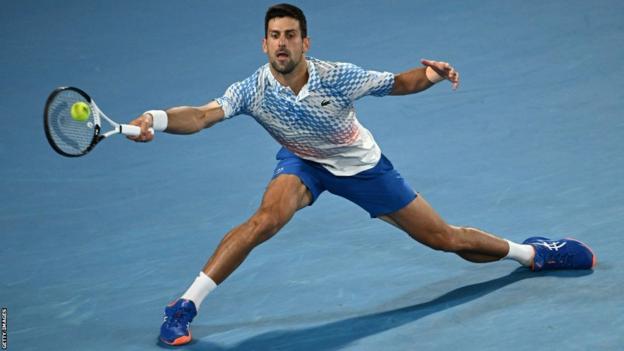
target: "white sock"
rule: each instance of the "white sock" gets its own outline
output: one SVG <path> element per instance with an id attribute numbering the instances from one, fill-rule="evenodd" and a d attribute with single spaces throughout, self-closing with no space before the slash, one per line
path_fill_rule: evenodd
<path id="1" fill-rule="evenodd" d="M 525 244 L 519 244 L 506 240 L 509 245 L 509 250 L 508 254 L 503 259 L 510 259 L 514 260 L 518 262 L 524 266 L 531 266 L 535 254 L 534 249 L 531 245 Z"/>
<path id="2" fill-rule="evenodd" d="M 193 301 L 198 311 L 201 304 L 208 294 L 218 286 L 209 276 L 207 276 L 202 270 L 188 289 L 180 298 L 187 299 Z"/>

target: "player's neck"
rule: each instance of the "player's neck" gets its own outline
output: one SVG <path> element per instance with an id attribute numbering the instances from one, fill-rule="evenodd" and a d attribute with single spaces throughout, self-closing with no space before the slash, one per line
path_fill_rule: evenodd
<path id="1" fill-rule="evenodd" d="M 273 69 L 273 67 L 269 64 L 271 72 L 276 80 L 281 84 L 288 87 L 297 95 L 306 83 L 307 83 L 309 76 L 307 68 L 307 62 L 305 57 L 297 66 L 293 71 L 287 74 L 283 74 Z"/>

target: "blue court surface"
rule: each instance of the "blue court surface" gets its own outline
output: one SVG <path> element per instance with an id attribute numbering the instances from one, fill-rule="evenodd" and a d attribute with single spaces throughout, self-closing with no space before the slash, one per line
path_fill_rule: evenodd
<path id="1" fill-rule="evenodd" d="M 510 261 L 479 265 L 425 247 L 343 199 L 324 193 L 314 206 L 301 210 L 276 237 L 256 249 L 239 269 L 206 299 L 193 325 L 195 341 L 180 350 L 624 350 L 624 271 L 622 263 L 624 216 L 624 5 L 622 1 L 296 1 L 307 14 L 312 47 L 308 55 L 328 60 L 353 62 L 365 68 L 400 72 L 419 65 L 421 57 L 449 61 L 461 72 L 462 86 L 454 93 L 446 82 L 420 94 L 405 97 L 365 98 L 356 103 L 360 121 L 371 130 L 385 153 L 414 188 L 450 223 L 478 227 L 518 242 L 532 235 L 574 236 L 594 247 L 599 263 L 594 271 L 535 274 Z M 0 117 L 4 126 L 0 132 L 0 305 L 7 310 L 8 350 L 159 350 L 157 338 L 164 306 L 185 291 L 225 233 L 253 213 L 272 174 L 278 144 L 251 118 L 242 115 L 191 137 L 159 134 L 153 143 L 137 144 L 115 136 L 83 158 L 63 158 L 52 151 L 43 135 L 42 111 L 48 93 L 57 86 L 74 85 L 88 91 L 111 118 L 126 122 L 148 109 L 205 104 L 266 62 L 261 46 L 266 1 L 4 1 L 0 11 Z"/>

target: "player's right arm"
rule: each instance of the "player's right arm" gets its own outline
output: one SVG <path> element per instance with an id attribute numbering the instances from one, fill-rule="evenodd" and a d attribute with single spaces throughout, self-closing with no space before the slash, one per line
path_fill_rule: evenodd
<path id="1" fill-rule="evenodd" d="M 146 142 L 152 140 L 154 136 L 150 131 L 151 128 L 173 134 L 192 134 L 209 127 L 225 119 L 244 113 L 250 113 L 248 108 L 255 93 L 261 68 L 245 80 L 237 82 L 229 86 L 224 95 L 203 106 L 195 107 L 184 106 L 172 108 L 165 111 L 167 115 L 162 111 L 148 111 L 131 122 L 131 124 L 141 127 L 141 134 L 137 137 L 131 137 L 132 140 Z"/>
<path id="2" fill-rule="evenodd" d="M 195 133 L 203 129 L 208 128 L 224 119 L 225 114 L 223 109 L 215 100 L 205 105 L 197 107 L 184 106 L 171 108 L 165 111 L 167 114 L 167 126 L 165 132 L 173 134 L 190 134 Z M 145 113 L 129 123 L 141 127 L 141 135 L 134 137 L 128 137 L 132 140 L 144 142 L 151 141 L 154 137 L 150 130 L 153 126 L 153 116 L 149 113 Z"/>

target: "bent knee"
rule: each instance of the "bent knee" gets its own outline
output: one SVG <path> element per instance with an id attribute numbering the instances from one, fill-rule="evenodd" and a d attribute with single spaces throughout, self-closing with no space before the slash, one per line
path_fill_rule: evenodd
<path id="1" fill-rule="evenodd" d="M 280 220 L 278 216 L 268 211 L 260 210 L 250 218 L 246 223 L 249 227 L 248 235 L 249 239 L 257 245 L 267 240 L 277 233 L 284 225 L 285 221 Z"/>

